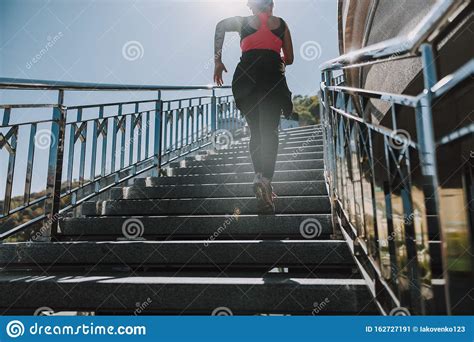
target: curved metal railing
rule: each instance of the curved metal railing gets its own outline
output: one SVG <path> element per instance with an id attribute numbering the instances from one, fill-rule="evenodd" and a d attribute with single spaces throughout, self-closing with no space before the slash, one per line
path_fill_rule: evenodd
<path id="1" fill-rule="evenodd" d="M 34 227 L 28 239 L 49 241 L 58 231 L 58 220 L 64 212 L 105 191 L 144 172 L 150 171 L 154 175 L 159 175 L 159 170 L 168 163 L 211 143 L 213 136 L 221 129 L 232 131 L 242 127 L 243 122 L 231 95 L 217 96 L 216 91 L 231 87 L 195 86 L 162 86 L 84 83 L 0 78 L 0 91 L 57 91 L 58 102 L 50 104 L 14 104 L 0 105 L 0 152 L 6 152 L 6 179 L 0 190 L 4 198 L 0 203 L 0 241 Z M 85 105 L 65 106 L 65 92 L 126 92 L 136 98 L 140 98 L 139 92 L 156 92 L 151 100 L 135 99 L 127 101 Z M 171 100 L 163 100 L 161 96 L 163 91 L 193 91 L 210 90 L 210 95 Z M 36 114 L 20 115 L 24 110 L 46 112 L 46 117 L 38 120 Z M 44 184 L 42 192 L 32 192 L 33 180 Z M 22 196 L 12 196 L 20 187 L 24 190 Z"/>
<path id="2" fill-rule="evenodd" d="M 474 76 L 474 63 L 472 59 L 450 75 L 438 81 L 433 47 L 446 32 L 446 28 L 454 22 L 458 22 L 472 10 L 471 1 L 442 0 L 437 3 L 422 22 L 407 36 L 393 39 L 349 53 L 322 65 L 321 102 L 322 123 L 324 128 L 326 177 L 331 195 L 334 224 L 340 227 L 351 247 L 376 301 L 385 314 L 412 313 L 417 314 L 450 313 L 455 305 L 450 299 L 448 257 L 446 248 L 447 230 L 440 218 L 440 204 L 437 151 L 444 146 L 458 143 L 474 133 L 474 124 L 468 120 L 448 134 L 440 137 L 435 135 L 432 110 L 435 103 Z M 418 56 L 423 60 L 424 90 L 417 96 L 394 94 L 345 86 L 334 74 L 342 70 Z M 381 122 L 374 122 L 369 107 L 372 100 L 388 104 L 389 111 Z M 400 110 L 412 108 L 414 127 L 401 122 Z M 469 222 L 470 198 L 465 198 L 467 230 L 472 234 L 473 222 Z M 471 254 L 467 251 L 463 257 L 469 259 Z M 456 284 L 461 292 L 467 288 Z M 472 264 L 467 272 L 472 275 Z"/>

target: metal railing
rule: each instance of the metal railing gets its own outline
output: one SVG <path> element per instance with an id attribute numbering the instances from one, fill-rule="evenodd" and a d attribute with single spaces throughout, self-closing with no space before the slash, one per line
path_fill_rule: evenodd
<path id="1" fill-rule="evenodd" d="M 459 21 L 472 9 L 470 1 L 443 0 L 438 2 L 422 22 L 407 36 L 389 40 L 350 53 L 330 61 L 322 65 L 321 102 L 322 123 L 324 128 L 326 177 L 331 197 L 333 222 L 349 243 L 375 300 L 384 314 L 410 314 L 451 313 L 446 250 L 446 230 L 440 219 L 440 205 L 437 156 L 437 149 L 448 144 L 456 143 L 474 133 L 474 124 L 468 120 L 462 126 L 441 137 L 435 135 L 432 109 L 434 102 L 454 90 L 474 75 L 474 63 L 472 59 L 452 74 L 438 81 L 434 49 L 438 41 L 447 33 L 445 29 L 454 22 Z M 345 86 L 339 75 L 343 70 L 401 59 L 421 56 L 424 82 L 424 90 L 417 96 L 394 94 Z M 400 111 L 411 107 L 416 138 L 412 139 L 405 126 L 400 125 Z M 374 122 L 369 106 L 372 101 L 388 104 L 389 109 L 381 122 Z M 472 235 L 472 221 L 470 229 Z"/>
<path id="2" fill-rule="evenodd" d="M 58 233 L 59 218 L 65 212 L 117 185 L 145 172 L 158 176 L 162 167 L 173 161 L 212 143 L 221 130 L 233 131 L 242 127 L 244 123 L 231 95 L 217 96 L 216 91 L 230 87 L 194 86 L 153 86 L 102 84 L 62 82 L 0 78 L 0 90 L 57 91 L 58 103 L 48 104 L 16 104 L 0 105 L 0 111 L 3 115 L 0 127 L 0 151 L 6 159 L 6 180 L 3 186 L 4 199 L 0 206 L 0 241 L 35 226 L 37 240 L 48 241 Z M 153 99 L 71 106 L 65 106 L 65 94 L 69 92 L 124 92 L 137 98 L 144 92 L 153 92 Z M 210 95 L 173 100 L 162 100 L 163 91 L 196 91 L 209 90 Z M 25 120 L 16 120 L 16 111 L 43 110 L 49 111 L 48 117 L 40 120 L 30 113 Z M 32 193 L 32 179 L 44 169 L 44 191 Z M 24 189 L 22 196 L 12 196 L 15 189 L 18 194 L 19 186 Z M 18 164 L 26 164 L 23 174 L 18 173 Z M 20 141 L 24 146 L 20 150 Z"/>

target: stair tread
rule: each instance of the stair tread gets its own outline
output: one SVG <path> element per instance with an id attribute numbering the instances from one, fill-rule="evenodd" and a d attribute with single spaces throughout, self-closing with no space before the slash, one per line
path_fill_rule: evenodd
<path id="1" fill-rule="evenodd" d="M 182 200 L 184 201 L 188 201 L 192 200 L 197 201 L 203 201 L 226 200 L 255 200 L 254 196 L 237 196 L 232 198 L 222 197 L 223 198 L 218 197 L 199 199 L 188 197 L 172 199 L 157 199 L 155 200 L 169 201 L 173 201 L 173 202 Z M 290 195 L 288 196 L 279 196 L 278 199 L 304 198 L 306 199 L 319 198 L 327 198 L 327 195 L 310 195 L 306 196 L 302 195 Z M 127 199 L 109 200 L 105 202 L 113 202 L 118 201 L 127 202 L 144 201 L 148 201 L 151 199 L 145 198 L 141 199 Z"/>
<path id="2" fill-rule="evenodd" d="M 120 188 L 111 199 L 135 199 L 146 198 L 151 199 L 180 198 L 184 197 L 195 198 L 207 198 L 216 197 L 223 198 L 227 197 L 232 198 L 236 196 L 241 197 L 254 197 L 253 183 L 248 182 L 246 183 L 216 184 L 202 184 L 198 185 L 194 184 L 167 185 L 135 186 Z M 327 195 L 327 190 L 325 182 L 321 181 L 294 181 L 290 182 L 276 182 L 272 184 L 275 193 L 279 196 L 312 195 Z"/>
<path id="3" fill-rule="evenodd" d="M 43 273 L 20 272 L 16 273 L 1 273 L 0 278 L 0 289 L 4 295 L 0 297 L 0 312 L 15 313 L 15 311 L 32 312 L 39 307 L 51 307 L 55 312 L 69 309 L 87 311 L 132 313 L 137 307 L 137 299 L 148 302 L 143 314 L 198 314 L 211 315 L 217 308 L 227 308 L 233 314 L 282 313 L 311 314 L 315 308 L 316 303 L 324 301 L 326 305 L 318 314 L 372 314 L 377 312 L 371 296 L 364 282 L 360 279 L 309 279 L 293 277 L 276 278 L 271 276 L 230 278 L 226 277 L 161 277 L 157 275 L 133 275 L 121 273 L 93 273 L 86 275 L 71 273 Z M 36 290 L 31 291 L 32 284 Z M 10 308 L 14 301 L 14 309 Z"/>
<path id="4" fill-rule="evenodd" d="M 345 241 L 333 239 L 339 228 L 332 226 L 330 201 L 324 177 L 324 148 L 321 125 L 281 131 L 273 186 L 277 194 L 275 215 L 257 215 L 252 183 L 254 175 L 247 137 L 224 150 L 199 151 L 197 156 L 168 164 L 169 176 L 135 179 L 133 186 L 112 188 L 110 200 L 82 204 L 82 217 L 60 218 L 60 234 L 57 242 L 2 243 L 0 257 L 0 314 L 31 313 L 39 307 L 50 307 L 60 311 L 93 311 L 100 314 L 115 313 L 132 314 L 137 307 L 137 299 L 150 300 L 146 310 L 148 314 L 211 314 L 215 308 L 227 307 L 237 314 L 281 313 L 286 314 L 311 314 L 319 301 L 328 304 L 320 314 L 371 314 L 378 313 L 371 294 L 357 267 L 351 250 Z"/>
<path id="5" fill-rule="evenodd" d="M 315 146 L 283 146 L 279 147 L 278 152 L 289 153 L 295 153 L 295 151 L 302 152 L 316 152 L 321 151 L 322 153 L 324 146 L 322 145 L 317 145 Z M 230 148 L 218 150 L 217 153 L 218 154 L 224 155 L 229 154 L 241 154 L 245 153 L 245 154 L 249 153 L 248 147 L 232 148 L 231 146 Z"/>
<path id="6" fill-rule="evenodd" d="M 221 198 L 207 198 L 149 199 L 111 200 L 102 202 L 102 209 L 100 213 L 104 215 L 164 215 L 206 214 L 232 214 L 238 209 L 241 214 L 257 214 L 257 200 L 253 197 L 225 197 Z M 275 201 L 276 213 L 302 213 L 300 214 L 330 213 L 330 205 L 328 195 L 309 195 L 307 196 L 284 196 L 278 197 Z M 86 202 L 82 209 L 84 215 L 93 216 L 100 214 L 97 210 L 95 202 Z"/>
<path id="7" fill-rule="evenodd" d="M 204 162 L 198 162 L 198 165 L 189 165 L 178 167 L 171 167 L 169 176 L 176 175 L 203 174 L 224 174 L 236 172 L 240 173 L 245 172 L 249 172 L 254 173 L 252 164 L 247 163 L 220 165 L 209 165 Z M 322 161 L 317 162 L 315 161 L 309 162 L 289 161 L 284 164 L 277 165 L 276 171 L 299 170 L 314 170 L 323 169 L 324 165 Z"/>
<path id="8" fill-rule="evenodd" d="M 137 219 L 143 226 L 144 235 L 162 239 L 178 239 L 184 236 L 190 238 L 202 237 L 207 239 L 215 233 L 218 228 L 225 227 L 216 238 L 220 240 L 226 238 L 230 239 L 245 236 L 246 240 L 250 239 L 271 237 L 288 238 L 301 238 L 305 223 L 317 223 L 320 227 L 318 232 L 305 236 L 311 239 L 321 239 L 329 237 L 334 232 L 331 222 L 331 217 L 327 214 L 312 215 L 304 214 L 283 214 L 271 216 L 245 215 L 241 214 L 237 219 L 230 219 L 230 215 L 194 215 L 172 216 L 103 216 L 83 218 L 66 218 L 61 222 L 62 238 L 71 235 L 81 239 L 86 239 L 92 236 L 123 236 L 122 228 L 126 220 Z"/>
<path id="9" fill-rule="evenodd" d="M 216 164 L 208 165 L 206 164 L 207 160 L 197 161 L 185 162 L 185 166 L 171 165 L 172 168 L 198 168 L 211 167 L 234 166 L 238 167 L 249 166 L 253 166 L 250 160 L 244 162 L 240 161 L 236 163 L 228 163 L 224 162 L 221 164 Z M 309 164 L 313 164 L 317 165 L 324 161 L 322 158 L 320 159 L 312 159 L 286 160 L 280 161 L 282 160 L 276 162 L 276 171 L 280 167 L 284 165 L 296 165 Z"/>
<path id="10" fill-rule="evenodd" d="M 353 266 L 354 262 L 349 248 L 344 241 L 332 240 L 286 240 L 282 241 L 244 240 L 220 241 L 203 240 L 199 241 L 107 241 L 93 242 L 89 241 L 42 243 L 7 243 L 2 246 L 2 253 L 0 257 L 0 264 L 12 268 L 21 265 L 30 265 L 34 267 L 41 265 L 78 265 L 82 267 L 88 265 L 173 265 L 200 266 L 205 265 L 212 266 L 238 267 L 252 265 L 275 267 L 282 266 L 305 267 L 327 265 L 336 265 Z"/>
<path id="11" fill-rule="evenodd" d="M 310 168 L 306 169 L 302 169 L 304 170 L 299 169 L 287 170 L 275 170 L 275 173 L 289 173 L 318 171 L 322 171 L 325 169 L 323 168 Z M 208 175 L 252 175 L 256 174 L 252 171 L 244 171 L 242 172 L 225 172 L 211 173 Z M 177 177 L 175 178 L 184 177 L 200 177 L 201 175 L 200 173 L 199 175 L 193 174 L 186 174 L 188 175 L 170 176 L 166 177 L 166 178 L 170 178 Z"/>
<path id="12" fill-rule="evenodd" d="M 290 281 L 303 285 L 352 286 L 366 286 L 365 280 L 361 278 L 298 278 L 285 276 L 283 279 L 269 276 L 265 278 L 261 277 L 223 277 L 185 276 L 165 276 L 145 274 L 132 275 L 122 272 L 117 272 L 113 273 L 107 272 L 92 272 L 90 279 L 84 279 L 84 275 L 67 272 L 47 272 L 49 279 L 44 279 L 45 275 L 40 273 L 36 275 L 29 273 L 21 274 L 23 273 L 10 271 L 0 273 L 0 282 L 11 281 L 54 281 L 54 277 L 58 277 L 56 281 L 67 283 L 82 283 L 85 281 L 89 281 L 93 282 L 98 281 L 105 284 L 119 283 L 124 284 L 135 284 L 139 283 L 148 284 L 196 284 L 251 285 L 284 284 Z M 60 275 L 66 279 L 59 279 Z M 105 279 L 99 279 L 101 275 Z M 114 279 L 107 279 L 115 277 L 118 277 Z"/>
<path id="13" fill-rule="evenodd" d="M 279 153 L 277 156 L 277 162 L 281 161 L 290 160 L 299 160 L 299 158 L 305 159 L 314 156 L 314 160 L 323 160 L 323 151 L 318 151 L 316 152 L 301 152 L 296 154 L 292 153 Z M 224 160 L 228 161 L 233 160 L 246 160 L 251 163 L 250 153 L 244 154 L 232 155 L 213 154 L 209 154 L 205 155 L 205 161 L 207 162 Z"/>
<path id="14" fill-rule="evenodd" d="M 187 174 L 157 178 L 153 177 L 143 178 L 134 180 L 136 185 L 163 184 L 212 184 L 221 183 L 219 184 L 235 183 L 252 182 L 255 174 L 252 172 L 243 171 L 238 173 L 234 172 L 228 173 L 208 173 L 195 174 L 191 173 Z M 282 171 L 277 170 L 273 178 L 275 182 L 290 181 L 305 181 L 320 181 L 324 180 L 324 169 L 289 170 Z"/>

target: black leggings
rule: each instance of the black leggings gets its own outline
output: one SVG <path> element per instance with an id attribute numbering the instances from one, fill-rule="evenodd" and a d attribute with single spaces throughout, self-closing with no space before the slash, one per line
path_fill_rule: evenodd
<path id="1" fill-rule="evenodd" d="M 267 101 L 263 101 L 257 105 L 245 116 L 251 132 L 251 137 L 249 146 L 252 162 L 254 167 L 255 173 L 261 173 L 265 178 L 272 179 L 274 173 L 278 150 L 279 138 L 280 110 L 276 107 Z"/>

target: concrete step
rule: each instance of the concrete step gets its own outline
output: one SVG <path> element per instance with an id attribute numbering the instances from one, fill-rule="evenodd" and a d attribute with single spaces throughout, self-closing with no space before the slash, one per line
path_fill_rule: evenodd
<path id="1" fill-rule="evenodd" d="M 313 240 L 263 241 L 259 240 L 251 241 L 246 240 L 214 241 L 204 240 L 200 241 L 164 241 L 160 242 L 150 241 L 92 242 L 16 243 L 7 243 L 2 245 L 2 252 L 0 256 L 0 266 L 9 269 L 43 269 L 47 267 L 50 271 L 54 268 L 71 267 L 88 270 L 92 268 L 109 269 L 120 267 L 129 267 L 133 269 L 141 269 L 145 267 L 177 267 L 190 268 L 201 267 L 221 269 L 255 267 L 272 269 L 278 267 L 306 268 L 310 269 L 320 267 L 350 267 L 355 265 L 351 252 L 345 241 L 329 240 Z"/>
<path id="2" fill-rule="evenodd" d="M 308 134 L 304 135 L 294 136 L 279 136 L 279 145 L 281 146 L 285 145 L 290 146 L 307 144 L 312 145 L 319 145 L 323 144 L 323 137 L 320 135 Z M 232 146 L 241 146 L 248 145 L 250 141 L 250 138 L 246 138 L 241 140 L 232 142 Z"/>
<path id="3" fill-rule="evenodd" d="M 127 223 L 136 222 L 140 228 L 139 236 L 149 240 L 184 240 L 197 239 L 230 240 L 237 239 L 244 240 L 267 239 L 329 239 L 333 231 L 330 215 L 267 215 L 263 216 L 253 215 L 236 215 L 177 216 L 113 217 L 108 216 L 83 218 L 65 218 L 60 224 L 62 236 L 80 240 L 95 239 L 110 239 L 125 238 Z"/>
<path id="4" fill-rule="evenodd" d="M 289 136 L 290 137 L 294 137 L 304 135 L 321 135 L 323 134 L 322 127 L 311 127 L 313 128 L 301 129 L 301 128 L 293 130 L 284 130 L 279 132 L 279 136 L 281 137 L 285 137 Z"/>
<path id="5" fill-rule="evenodd" d="M 315 146 L 313 145 L 308 146 L 300 145 L 295 146 L 279 146 L 278 153 L 289 153 L 296 154 L 302 152 L 323 152 L 324 146 L 322 145 Z M 224 149 L 217 151 L 217 154 L 225 155 L 234 154 L 238 154 L 249 153 L 249 149 L 248 146 L 239 147 Z"/>
<path id="6" fill-rule="evenodd" d="M 322 124 L 317 124 L 313 125 L 303 126 L 285 129 L 280 132 L 284 133 L 291 134 L 299 132 L 308 131 L 313 131 L 318 130 L 316 131 L 321 131 L 323 127 Z"/>
<path id="7" fill-rule="evenodd" d="M 221 173 L 244 172 L 253 172 L 255 167 L 250 163 L 242 163 L 223 165 L 218 165 L 208 164 L 205 162 L 197 162 L 185 167 L 176 167 L 170 170 L 170 175 L 179 175 L 198 174 Z M 299 160 L 297 161 L 286 161 L 277 163 L 276 170 L 280 171 L 293 170 L 316 169 L 324 169 L 324 162 L 321 160 Z"/>
<path id="8" fill-rule="evenodd" d="M 190 184 L 217 184 L 240 183 L 252 183 L 254 178 L 254 172 L 242 172 L 238 173 L 203 174 L 197 175 L 175 176 L 154 178 L 142 178 L 134 180 L 134 185 L 141 186 L 177 185 Z M 276 171 L 273 180 L 275 182 L 304 181 L 322 181 L 324 173 L 322 169 L 315 169 L 311 170 L 302 170 L 280 171 Z"/>
<path id="9" fill-rule="evenodd" d="M 304 133 L 297 135 L 289 134 L 291 135 L 284 135 L 280 134 L 279 139 L 280 142 L 282 143 L 294 141 L 301 141 L 305 140 L 314 141 L 323 140 L 323 136 L 324 135 L 313 132 Z M 241 142 L 245 142 L 250 140 L 250 137 L 244 139 L 242 139 Z"/>
<path id="10" fill-rule="evenodd" d="M 253 183 L 228 183 L 230 184 L 178 185 L 170 185 L 143 187 L 145 186 L 136 186 L 113 189 L 112 199 L 164 199 L 171 198 L 175 199 L 182 198 L 208 198 L 215 197 L 219 198 L 234 197 L 254 197 Z M 279 196 L 327 195 L 326 183 L 322 181 L 292 181 L 290 182 L 273 182 L 274 192 Z"/>
<path id="11" fill-rule="evenodd" d="M 323 146 L 324 143 L 322 137 L 307 136 L 309 137 L 293 138 L 283 139 L 279 139 L 279 147 L 285 147 L 294 148 L 308 146 Z M 242 141 L 236 142 L 232 144 L 231 148 L 248 148 L 249 144 L 249 140 Z"/>
<path id="12" fill-rule="evenodd" d="M 145 307 L 139 314 L 149 315 L 158 314 L 226 315 L 281 314 L 329 315 L 340 314 L 375 314 L 377 311 L 364 281 L 360 279 L 308 279 L 269 274 L 263 277 L 248 278 L 208 277 L 166 277 L 151 274 L 141 275 L 117 273 L 97 272 L 86 275 L 70 273 L 43 273 L 20 272 L 16 273 L 3 273 L 0 277 L 0 314 L 32 314 L 38 307 L 48 307 L 56 311 L 92 311 L 98 314 L 136 314 L 142 303 L 146 303 Z"/>
<path id="13" fill-rule="evenodd" d="M 225 163 L 229 164 L 237 162 L 242 163 L 251 163 L 250 153 L 235 156 L 231 155 L 228 156 L 220 154 L 206 154 L 205 156 L 201 156 L 201 159 L 194 161 L 200 162 L 204 161 L 208 164 L 220 164 Z M 278 154 L 277 158 L 277 162 L 287 161 L 306 160 L 323 160 L 324 156 L 323 152 L 302 152 L 294 154 L 290 153 Z"/>
<path id="14" fill-rule="evenodd" d="M 257 199 L 248 197 L 237 197 L 233 198 L 213 198 L 191 199 L 155 199 L 133 200 L 114 200 L 99 202 L 100 209 L 96 202 L 85 202 L 82 208 L 82 214 L 86 216 L 93 216 L 102 215 L 115 216 L 142 215 L 146 216 L 153 215 L 200 215 L 231 214 L 237 211 L 241 214 L 258 214 L 257 207 Z M 325 214 L 330 213 L 330 204 L 327 196 L 287 196 L 275 198 L 276 213 L 281 214 Z"/>

